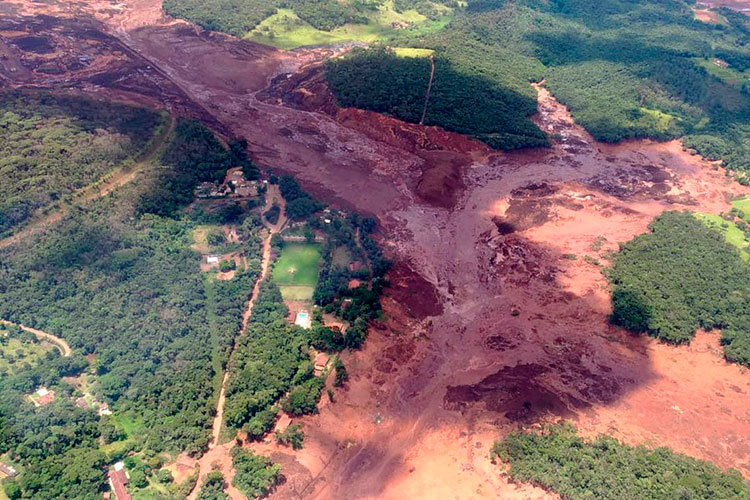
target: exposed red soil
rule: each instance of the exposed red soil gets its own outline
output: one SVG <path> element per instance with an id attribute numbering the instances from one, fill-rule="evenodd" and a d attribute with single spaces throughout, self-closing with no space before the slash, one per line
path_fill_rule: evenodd
<path id="1" fill-rule="evenodd" d="M 661 445 L 750 474 L 750 379 L 746 369 L 723 361 L 715 333 L 700 333 L 689 347 L 673 347 L 611 327 L 607 320 L 611 306 L 607 283 L 594 259 L 605 262 L 605 252 L 647 230 L 648 223 L 665 209 L 686 209 L 717 213 L 729 210 L 729 197 L 750 191 L 729 181 L 719 167 L 683 151 L 679 142 L 630 141 L 619 145 L 597 144 L 541 86 L 537 122 L 557 140 L 551 149 L 508 153 L 493 152 L 467 138 L 357 110 L 330 110 L 331 102 L 311 65 L 331 51 L 311 50 L 280 52 L 162 20 L 153 0 L 130 1 L 117 13 L 102 15 L 103 6 L 92 0 L 79 7 L 103 22 L 106 30 L 139 56 L 230 133 L 247 137 L 254 159 L 262 165 L 297 175 L 303 185 L 325 200 L 376 215 L 381 223 L 381 244 L 396 263 L 383 303 L 383 321 L 375 322 L 362 351 L 342 355 L 351 377 L 332 403 L 324 396 L 319 415 L 304 417 L 305 448 L 297 453 L 270 443 L 255 446 L 283 464 L 287 480 L 275 493 L 276 498 L 550 498 L 549 494 L 533 486 L 513 485 L 487 457 L 493 440 L 516 427 L 571 417 L 587 435 L 605 431 L 630 443 Z M 102 95 L 118 95 L 119 89 L 92 89 Z M 300 77 L 278 77 L 302 71 Z"/>

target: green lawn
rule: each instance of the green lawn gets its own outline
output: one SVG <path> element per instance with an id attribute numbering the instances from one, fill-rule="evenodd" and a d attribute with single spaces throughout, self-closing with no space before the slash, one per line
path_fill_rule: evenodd
<path id="1" fill-rule="evenodd" d="M 401 47 L 392 47 L 393 52 L 400 57 L 415 57 L 419 58 L 424 57 L 428 57 L 434 54 L 434 50 L 430 49 L 417 48 Z"/>
<path id="2" fill-rule="evenodd" d="M 702 213 L 695 213 L 695 217 L 709 227 L 713 228 L 720 231 L 724 234 L 726 241 L 739 249 L 742 257 L 746 261 L 750 260 L 750 252 L 748 252 L 750 243 L 745 237 L 744 233 L 732 223 L 724 220 L 718 215 Z"/>
<path id="3" fill-rule="evenodd" d="M 272 276 L 273 280 L 276 284 L 281 286 L 286 285 L 307 286 L 314 287 L 317 282 L 320 263 L 321 259 L 320 248 L 319 244 L 295 243 L 286 243 L 283 248 L 280 256 L 274 267 Z"/>
<path id="4" fill-rule="evenodd" d="M 284 300 L 293 301 L 312 301 L 314 290 L 314 286 L 291 286 L 288 285 L 279 287 Z"/>
<path id="5" fill-rule="evenodd" d="M 329 31 L 318 30 L 298 17 L 292 9 L 278 9 L 277 13 L 267 18 L 245 36 L 251 40 L 283 49 L 291 49 L 303 46 L 359 41 L 369 43 L 384 39 L 403 31 L 393 27 L 393 23 L 407 23 L 411 26 L 416 27 L 416 31 L 421 34 L 443 28 L 451 20 L 447 9 L 443 18 L 433 21 L 420 14 L 415 10 L 410 10 L 399 13 L 395 11 L 392 0 L 388 0 L 367 16 L 370 21 L 366 24 L 347 24 Z"/>
<path id="6" fill-rule="evenodd" d="M 43 356 L 52 348 L 50 344 L 42 343 L 25 342 L 15 338 L 0 339 L 0 374 L 12 374 L 19 370 L 23 365 L 27 363 L 32 366 L 36 365 L 39 359 Z M 0 336 L 2 333 L 2 327 L 0 327 Z"/>

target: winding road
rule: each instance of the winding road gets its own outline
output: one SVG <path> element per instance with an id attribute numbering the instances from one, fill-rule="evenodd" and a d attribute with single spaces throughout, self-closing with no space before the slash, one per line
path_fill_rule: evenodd
<path id="1" fill-rule="evenodd" d="M 34 328 L 4 320 L 0 320 L 0 324 L 19 327 L 23 330 L 33 334 L 40 340 L 45 340 L 53 344 L 60 352 L 63 357 L 68 357 L 72 355 L 72 350 L 65 340 L 55 335 Z"/>
<path id="2" fill-rule="evenodd" d="M 150 164 L 163 149 L 176 127 L 177 121 L 176 115 L 172 113 L 168 123 L 153 141 L 151 146 L 145 151 L 138 162 L 128 169 L 116 169 L 111 177 L 104 181 L 99 180 L 75 192 L 78 200 L 70 205 L 83 205 L 107 195 L 119 188 L 133 181 L 144 167 Z M 49 213 L 31 222 L 18 232 L 0 240 L 0 250 L 8 247 L 37 232 L 44 228 L 61 220 L 66 211 L 67 206 L 63 205 Z"/>

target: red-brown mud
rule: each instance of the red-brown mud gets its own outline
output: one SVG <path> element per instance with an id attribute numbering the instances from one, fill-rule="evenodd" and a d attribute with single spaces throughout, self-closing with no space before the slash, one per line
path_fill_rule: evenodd
<path id="1" fill-rule="evenodd" d="M 499 154 L 465 137 L 361 111 L 336 109 L 314 64 L 330 52 L 319 49 L 283 52 L 200 31 L 183 23 L 162 19 L 157 0 L 133 0 L 115 9 L 107 2 L 91 1 L 78 3 L 77 23 L 88 16 L 190 101 L 184 108 L 203 111 L 230 133 L 248 138 L 253 158 L 262 165 L 296 175 L 306 188 L 328 201 L 376 215 L 381 223 L 381 244 L 396 264 L 383 303 L 383 321 L 376 322 L 362 351 L 342 355 L 352 377 L 331 403 L 324 395 L 319 415 L 303 418 L 306 448 L 296 453 L 269 443 L 253 446 L 282 462 L 288 480 L 274 493 L 276 498 L 553 498 L 532 485 L 514 485 L 487 459 L 493 440 L 516 427 L 570 417 L 587 436 L 606 431 L 630 443 L 661 445 L 750 474 L 750 378 L 745 368 L 724 362 L 716 333 L 700 333 L 690 346 L 672 347 L 609 326 L 610 295 L 599 265 L 621 243 L 646 230 L 650 221 L 665 210 L 729 211 L 729 198 L 749 191 L 729 181 L 719 167 L 683 151 L 679 142 L 632 141 L 617 145 L 597 144 L 543 88 L 539 86 L 539 125 L 557 139 L 551 149 Z M 39 15 L 72 16 L 58 4 L 32 4 L 16 1 L 0 19 Z M 78 86 L 83 90 L 110 97 L 120 89 Z M 46 79 L 27 66 L 29 83 Z M 16 51 L 18 46 L 3 42 L 1 50 Z"/>

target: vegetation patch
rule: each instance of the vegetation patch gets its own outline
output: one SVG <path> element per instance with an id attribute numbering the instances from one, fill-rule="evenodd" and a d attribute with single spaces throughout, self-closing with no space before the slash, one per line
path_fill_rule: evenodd
<path id="1" fill-rule="evenodd" d="M 233 429 L 244 429 L 249 435 L 257 436 L 259 427 L 267 430 L 270 414 L 275 416 L 274 405 L 287 391 L 303 384 L 312 377 L 312 372 L 304 368 L 310 361 L 307 333 L 302 328 L 289 324 L 286 319 L 288 312 L 278 287 L 271 281 L 262 282 L 245 335 L 241 337 L 233 358 L 233 370 L 226 391 L 225 423 Z"/>
<path id="2" fill-rule="evenodd" d="M 750 283 L 747 279 L 750 267 L 741 257 L 738 249 L 726 241 L 724 235 L 708 227 L 691 214 L 682 212 L 665 212 L 650 225 L 650 233 L 638 236 L 621 248 L 609 273 L 613 288 L 613 322 L 636 332 L 645 332 L 671 343 L 688 343 L 699 327 L 708 330 L 721 328 L 725 358 L 750 366 Z"/>
<path id="3" fill-rule="evenodd" d="M 454 66 L 449 59 L 442 58 L 435 57 L 434 77 L 426 109 L 424 124 L 439 126 L 451 131 L 473 136 L 492 147 L 506 149 L 541 146 L 548 144 L 545 134 L 528 118 L 537 111 L 535 101 L 506 87 L 496 85 L 483 76 L 462 71 Z M 356 50 L 348 57 L 331 61 L 327 64 L 327 78 L 339 104 L 345 107 L 354 107 L 388 114 L 408 122 L 420 123 L 425 107 L 425 99 L 430 79 L 431 65 L 428 59 L 399 57 L 392 50 Z"/>
<path id="4" fill-rule="evenodd" d="M 233 466 L 236 472 L 231 483 L 249 498 L 260 498 L 269 494 L 282 479 L 281 468 L 279 465 L 275 464 L 268 458 L 264 456 L 255 455 L 251 450 L 247 450 L 236 447 L 231 450 L 233 462 Z"/>
<path id="5" fill-rule="evenodd" d="M 140 108 L 76 97 L 60 97 L 34 92 L 5 92 L 0 95 L 0 179 L 0 234 L 8 231 L 27 220 L 35 211 L 59 202 L 73 199 L 79 190 L 101 179 L 115 168 L 122 167 L 141 153 L 148 142 L 153 138 L 163 119 L 159 113 Z"/>
<path id="6" fill-rule="evenodd" d="M 747 498 L 750 494 L 750 486 L 735 469 L 724 473 L 712 463 L 678 454 L 666 448 L 650 449 L 644 446 L 631 447 L 603 434 L 593 440 L 586 440 L 578 436 L 573 425 L 563 424 L 546 428 L 540 432 L 513 432 L 493 446 L 493 455 L 509 463 L 511 477 L 514 481 L 532 483 L 551 490 L 570 500 L 599 498 L 608 499 L 641 498 Z"/>

